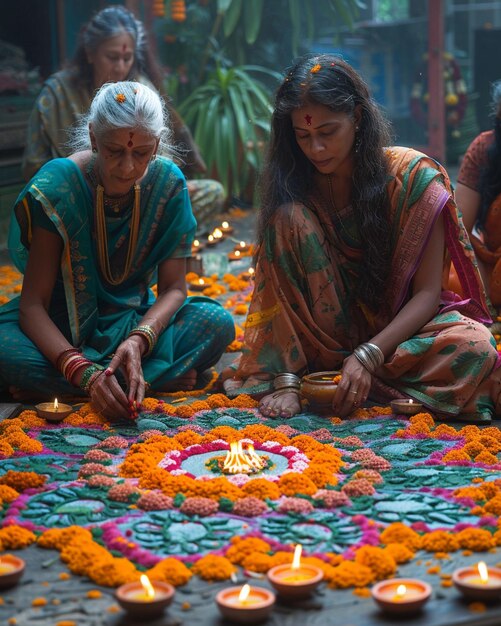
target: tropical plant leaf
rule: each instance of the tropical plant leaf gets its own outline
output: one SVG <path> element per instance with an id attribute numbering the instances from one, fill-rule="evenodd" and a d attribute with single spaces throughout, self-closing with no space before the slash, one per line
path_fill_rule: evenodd
<path id="1" fill-rule="evenodd" d="M 244 20 L 245 36 L 246 42 L 250 45 L 254 44 L 260 31 L 262 19 L 264 0 L 252 0 L 252 3 L 248 0 L 244 4 Z"/>
<path id="2" fill-rule="evenodd" d="M 237 26 L 242 13 L 242 4 L 243 0 L 232 0 L 228 8 L 224 13 L 223 22 L 223 28 L 225 37 L 231 36 Z"/>
<path id="3" fill-rule="evenodd" d="M 217 11 L 218 13 L 222 13 L 226 12 L 231 4 L 232 4 L 233 0 L 217 0 Z"/>

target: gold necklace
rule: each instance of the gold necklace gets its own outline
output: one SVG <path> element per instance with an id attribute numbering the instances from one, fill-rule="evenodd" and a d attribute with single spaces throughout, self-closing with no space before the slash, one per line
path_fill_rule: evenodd
<path id="1" fill-rule="evenodd" d="M 121 284 L 129 275 L 137 244 L 139 228 L 140 208 L 140 194 L 141 188 L 139 184 L 134 184 L 134 201 L 131 218 L 129 240 L 126 260 L 122 274 L 116 277 L 113 276 L 110 265 L 110 261 L 108 251 L 108 243 L 106 229 L 106 223 L 104 207 L 104 189 L 102 185 L 97 185 L 96 194 L 96 215 L 98 255 L 101 272 L 108 283 L 115 286 Z"/>

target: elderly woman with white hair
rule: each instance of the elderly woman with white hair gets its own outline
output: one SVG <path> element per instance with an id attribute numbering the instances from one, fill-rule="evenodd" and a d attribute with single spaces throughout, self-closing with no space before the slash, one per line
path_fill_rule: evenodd
<path id="1" fill-rule="evenodd" d="M 95 410 L 110 418 L 126 417 L 134 413 L 133 408 L 141 403 L 148 387 L 160 391 L 193 388 L 199 374 L 216 362 L 235 335 L 231 316 L 217 303 L 205 297 L 186 298 L 185 258 L 189 256 L 196 223 L 192 213 L 184 176 L 170 159 L 160 155 L 168 150 L 168 130 L 163 102 L 155 91 L 137 82 L 106 83 L 96 94 L 87 117 L 83 118 L 73 137 L 74 154 L 47 162 L 23 190 L 16 202 L 9 235 L 9 248 L 15 264 L 24 274 L 21 296 L 0 308 L 0 389 L 9 389 L 16 399 L 24 399 L 27 392 L 57 396 L 69 394 L 88 396 Z M 150 286 L 156 279 L 159 293 L 155 298 Z"/>

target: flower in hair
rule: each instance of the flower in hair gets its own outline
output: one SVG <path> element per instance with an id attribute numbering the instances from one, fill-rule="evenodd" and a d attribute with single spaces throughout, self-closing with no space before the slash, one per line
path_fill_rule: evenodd
<path id="1" fill-rule="evenodd" d="M 115 99 L 118 103 L 123 104 L 125 101 L 126 103 L 126 98 L 124 94 L 122 93 L 118 93 L 117 95 L 116 93 Z"/>
<path id="2" fill-rule="evenodd" d="M 318 73 L 320 71 L 321 67 L 321 65 L 319 64 L 317 64 L 313 66 L 310 71 L 313 74 Z"/>

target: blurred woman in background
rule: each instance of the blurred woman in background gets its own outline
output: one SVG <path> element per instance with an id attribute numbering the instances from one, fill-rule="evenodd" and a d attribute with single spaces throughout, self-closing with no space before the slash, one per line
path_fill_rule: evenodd
<path id="1" fill-rule="evenodd" d="M 106 8 L 98 13 L 81 29 L 75 54 L 68 66 L 47 79 L 35 104 L 29 119 L 26 148 L 23 156 L 22 171 L 27 181 L 50 159 L 68 156 L 72 150 L 68 144 L 68 131 L 88 109 L 95 93 L 104 83 L 128 80 L 135 80 L 154 88 L 162 94 L 162 79 L 161 72 L 152 55 L 143 24 L 127 9 L 119 5 Z M 167 103 L 173 132 L 173 144 L 178 149 L 178 163 L 187 177 L 206 172 L 206 166 L 189 130 L 173 107 Z M 223 209 L 224 193 L 222 185 L 217 180 L 188 180 L 188 189 L 194 214 L 198 222 L 205 222 Z"/>

